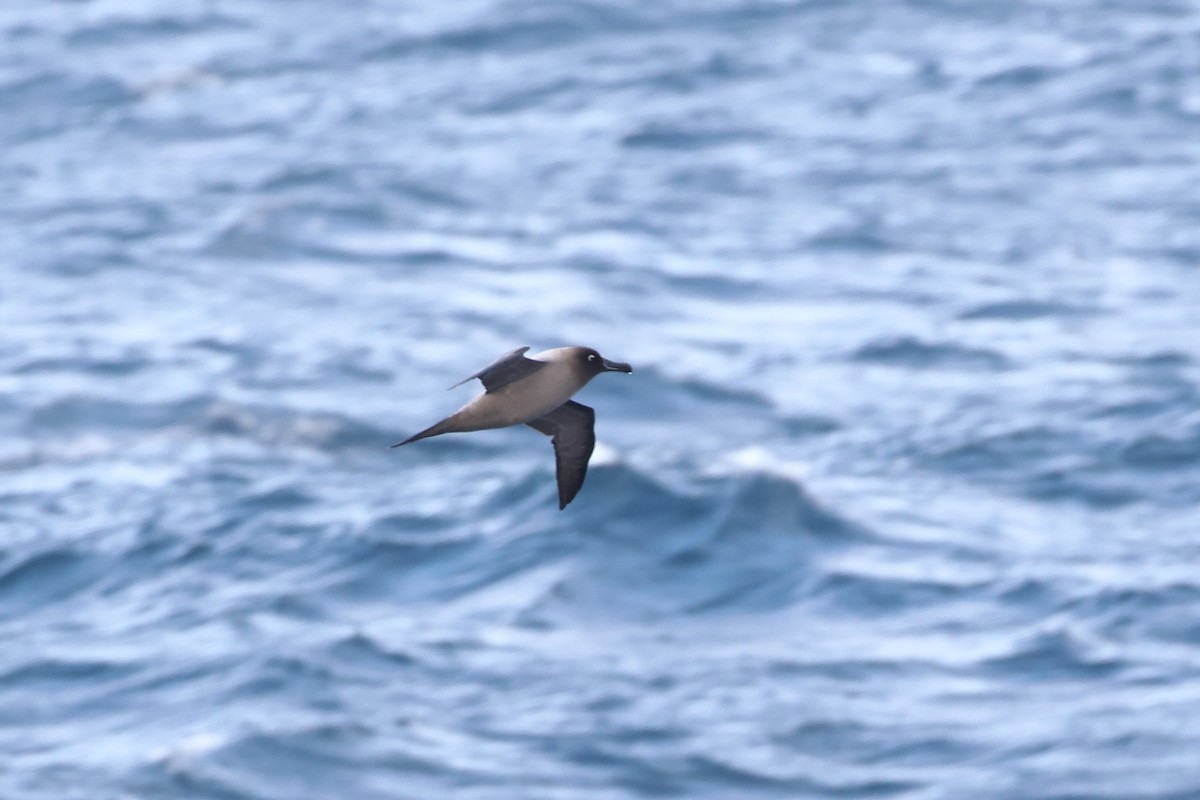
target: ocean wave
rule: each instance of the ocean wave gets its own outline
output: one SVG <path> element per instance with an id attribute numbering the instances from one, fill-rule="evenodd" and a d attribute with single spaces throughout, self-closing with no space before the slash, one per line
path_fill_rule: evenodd
<path id="1" fill-rule="evenodd" d="M 592 504 L 576 527 L 577 540 L 566 573 L 525 617 L 551 620 L 561 614 L 612 615 L 629 619 L 656 618 L 666 615 L 742 614 L 791 606 L 812 580 L 811 569 L 819 553 L 865 536 L 864 529 L 823 507 L 790 478 L 765 472 L 702 478 L 686 488 L 669 488 L 630 466 L 617 464 L 596 466 L 589 477 L 588 491 L 603 499 Z"/>
<path id="2" fill-rule="evenodd" d="M 899 367 L 923 369 L 973 369 L 993 371 L 1007 368 L 1010 364 L 1004 355 L 991 349 L 968 347 L 952 343 L 928 343 L 912 337 L 901 337 L 872 341 L 858 348 L 851 356 L 854 360 Z"/>
<path id="3" fill-rule="evenodd" d="M 1058 320 L 1097 313 L 1097 310 L 1061 302 L 1032 299 L 1022 299 L 986 303 L 975 306 L 959 314 L 959 318 L 965 320 L 994 320 L 1016 322 L 1046 318 Z"/>
<path id="4" fill-rule="evenodd" d="M 396 437 L 395 433 L 338 413 L 302 412 L 294 409 L 236 402 L 211 395 L 198 395 L 167 402 L 136 402 L 100 396 L 74 395 L 52 400 L 29 414 L 29 429 L 43 435 L 66 436 L 83 436 L 96 431 L 123 431 L 126 435 L 167 434 L 178 439 L 239 439 L 270 447 L 304 447 L 327 452 L 354 450 L 384 450 Z M 106 374 L 113 374 L 113 370 L 101 365 L 95 369 Z M 132 368 L 116 370 L 118 375 L 128 373 Z"/>
<path id="5" fill-rule="evenodd" d="M 1057 628 L 1031 634 L 1013 643 L 1008 652 L 988 658 L 982 663 L 986 670 L 1009 678 L 1033 682 L 1089 680 L 1101 681 L 1114 677 L 1130 665 L 1114 651 L 1067 628 Z"/>
<path id="6" fill-rule="evenodd" d="M 17 563 L 8 565 L 0 575 L 0 614 L 11 617 L 33 614 L 53 604 L 63 602 L 84 591 L 103 578 L 102 564 L 98 558 L 66 548 L 60 548 L 28 555 Z M 0 561 L 0 567 L 6 566 Z"/>

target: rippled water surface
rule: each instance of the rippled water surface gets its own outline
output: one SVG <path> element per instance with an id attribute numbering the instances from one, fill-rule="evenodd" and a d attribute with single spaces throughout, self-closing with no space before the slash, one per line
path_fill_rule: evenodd
<path id="1" fill-rule="evenodd" d="M 1182 0 L 760 0 L 503 2 L 50 0 L 0 6 L 0 798 L 80 799 L 573 798 L 1200 798 L 1200 5 Z M 636 372 L 598 377 L 578 398 L 596 409 L 599 446 L 583 493 L 559 513 L 549 443 L 526 427 L 389 447 L 471 396 L 443 388 L 513 347 L 591 344 Z"/>

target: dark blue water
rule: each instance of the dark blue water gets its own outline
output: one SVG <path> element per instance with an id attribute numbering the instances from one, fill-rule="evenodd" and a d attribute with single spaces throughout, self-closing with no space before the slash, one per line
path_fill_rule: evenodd
<path id="1" fill-rule="evenodd" d="M 1183 0 L 504 2 L 52 0 L 0 6 L 0 794 L 3 799 L 651 798 L 1200 798 L 1200 5 Z M 548 441 L 526 428 L 435 439 L 395 452 L 387 446 L 455 409 L 472 391 L 443 389 L 509 349 L 587 343 L 637 371 L 598 379 L 578 398 L 596 408 L 599 446 L 583 493 L 559 513 Z"/>

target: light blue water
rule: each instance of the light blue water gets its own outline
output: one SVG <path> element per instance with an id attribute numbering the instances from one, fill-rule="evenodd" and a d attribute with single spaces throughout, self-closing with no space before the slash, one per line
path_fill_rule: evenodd
<path id="1" fill-rule="evenodd" d="M 93 0 L 0 5 L 0 798 L 80 799 L 575 798 L 1200 798 L 1200 5 L 1182 0 L 503 2 Z M 471 396 L 443 388 L 517 345 L 589 344 L 637 371 L 597 379 L 579 398 L 596 409 L 600 446 L 582 494 L 560 514 L 548 441 L 525 427 L 388 448 Z"/>

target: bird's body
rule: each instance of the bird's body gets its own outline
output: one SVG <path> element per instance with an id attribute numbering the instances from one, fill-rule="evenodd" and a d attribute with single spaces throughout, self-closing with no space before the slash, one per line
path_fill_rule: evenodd
<path id="1" fill-rule="evenodd" d="M 582 485 L 594 443 L 593 410 L 569 399 L 596 375 L 606 371 L 632 372 L 628 364 L 609 361 L 590 348 L 566 347 L 547 350 L 530 357 L 523 355 L 529 348 L 523 346 L 459 383 L 479 377 L 485 388 L 485 393 L 478 395 L 453 414 L 427 429 L 394 446 L 398 446 L 446 433 L 475 431 L 526 424 L 553 438 L 557 459 L 557 469 L 561 509 L 572 500 Z"/>
<path id="2" fill-rule="evenodd" d="M 476 396 L 452 416 L 461 431 L 472 431 L 511 426 L 524 423 L 542 416 L 566 402 L 591 379 L 592 375 L 582 375 L 569 360 L 571 347 L 540 352 L 529 359 L 546 365 L 527 377 Z"/>

